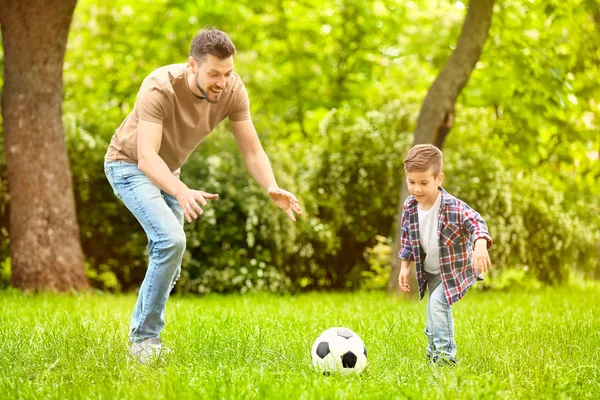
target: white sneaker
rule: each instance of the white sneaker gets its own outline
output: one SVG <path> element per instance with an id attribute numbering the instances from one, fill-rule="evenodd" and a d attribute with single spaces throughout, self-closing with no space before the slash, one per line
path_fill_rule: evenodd
<path id="1" fill-rule="evenodd" d="M 133 358 L 137 359 L 140 363 L 145 364 L 153 362 L 159 360 L 163 354 L 169 351 L 163 351 L 162 344 L 160 338 L 156 337 L 152 338 L 146 339 L 140 342 L 129 342 L 130 348 L 130 354 Z"/>

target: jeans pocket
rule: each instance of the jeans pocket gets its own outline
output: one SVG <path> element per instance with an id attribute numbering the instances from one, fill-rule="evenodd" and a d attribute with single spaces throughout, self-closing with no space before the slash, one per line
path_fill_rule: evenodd
<path id="1" fill-rule="evenodd" d="M 118 199 L 122 200 L 122 198 L 117 189 L 116 184 L 114 177 L 114 172 L 113 167 L 109 166 L 105 166 L 104 168 L 107 179 L 112 188 L 113 192 Z"/>

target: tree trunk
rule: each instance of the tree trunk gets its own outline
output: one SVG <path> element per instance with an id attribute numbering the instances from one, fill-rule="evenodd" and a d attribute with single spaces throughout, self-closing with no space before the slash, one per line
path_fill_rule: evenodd
<path id="1" fill-rule="evenodd" d="M 62 122 L 62 71 L 68 33 L 76 0 L 0 0 L 0 20 L 5 57 L 4 87 L 1 100 L 10 198 L 10 227 L 12 270 L 11 285 L 24 290 L 52 290 L 63 291 L 85 289 L 89 287 L 84 271 L 83 256 L 76 217 L 74 197 Z"/>
<path id="2" fill-rule="evenodd" d="M 427 143 L 433 144 L 441 149 L 446 137 L 452 127 L 454 118 L 454 106 L 457 99 L 476 65 L 488 36 L 492 18 L 494 0 L 471 0 L 457 45 L 441 72 L 429 90 L 420 111 L 415 131 L 413 145 Z M 400 266 L 398 255 L 401 245 L 401 224 L 403 203 L 409 194 L 405 180 L 403 180 L 396 219 L 395 235 L 392 252 L 392 270 L 388 286 L 388 293 L 398 293 L 398 277 Z M 413 281 L 412 287 L 417 288 Z"/>

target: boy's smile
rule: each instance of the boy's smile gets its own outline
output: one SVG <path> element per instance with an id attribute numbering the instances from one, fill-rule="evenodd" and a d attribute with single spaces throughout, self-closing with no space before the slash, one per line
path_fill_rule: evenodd
<path id="1" fill-rule="evenodd" d="M 410 172 L 406 171 L 406 177 L 409 193 L 413 195 L 419 204 L 421 209 L 427 210 L 432 207 L 439 193 L 438 188 L 442 185 L 444 174 L 440 172 L 436 177 L 433 171 L 433 167 L 426 171 L 416 171 Z"/>

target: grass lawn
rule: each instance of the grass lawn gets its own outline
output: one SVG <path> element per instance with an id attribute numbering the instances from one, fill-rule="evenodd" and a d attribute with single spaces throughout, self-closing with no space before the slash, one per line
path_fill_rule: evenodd
<path id="1" fill-rule="evenodd" d="M 126 348 L 127 326 L 135 299 L 133 295 L 24 295 L 14 291 L 0 292 L 0 399 L 83 398 L 126 399 L 243 399 L 252 398 L 295 399 L 344 399 L 531 398 L 600 399 L 600 286 L 588 285 L 585 289 L 566 288 L 537 290 L 532 292 L 471 292 L 454 307 L 459 363 L 455 368 L 430 366 L 425 361 L 425 301 L 413 302 L 391 298 L 382 293 L 330 294 L 309 294 L 297 296 L 278 296 L 262 294 L 240 296 L 172 297 L 167 307 L 167 324 L 162 336 L 165 344 L 174 350 L 162 364 L 139 365 L 128 357 Z M 369 359 L 368 369 L 359 376 L 323 376 L 310 368 L 310 349 L 315 339 L 325 328 L 343 325 L 357 332 L 366 343 Z"/>

